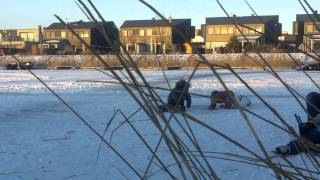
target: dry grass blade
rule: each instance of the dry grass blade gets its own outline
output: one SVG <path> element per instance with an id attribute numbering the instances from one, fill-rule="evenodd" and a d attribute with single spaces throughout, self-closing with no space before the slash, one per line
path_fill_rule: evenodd
<path id="1" fill-rule="evenodd" d="M 116 71 L 111 68 L 110 61 L 106 61 L 84 41 L 74 29 L 73 29 L 57 15 L 54 16 L 88 49 L 104 68 L 109 68 L 108 72 L 98 68 L 96 70 L 109 77 L 113 81 L 85 81 L 90 82 L 116 84 L 121 85 L 128 94 L 132 97 L 139 107 L 135 112 L 128 116 L 120 109 L 115 112 L 106 124 L 102 134 L 98 133 L 88 121 L 32 71 L 28 70 L 41 84 L 63 104 L 98 138 L 100 143 L 97 156 L 99 159 L 102 144 L 106 145 L 139 179 L 149 179 L 162 172 L 171 179 L 220 179 L 213 166 L 214 160 L 221 160 L 261 167 L 272 170 L 276 178 L 295 179 L 313 179 L 313 175 L 320 175 L 320 165 L 317 154 L 312 153 L 315 147 L 309 144 L 303 146 L 308 153 L 308 158 L 316 170 L 309 169 L 304 161 L 306 168 L 299 168 L 287 158 L 283 157 L 284 164 L 275 163 L 272 156 L 270 156 L 260 135 L 253 125 L 252 117 L 270 125 L 295 138 L 299 137 L 295 131 L 273 106 L 269 103 L 242 78 L 236 70 L 228 64 L 218 65 L 210 61 L 197 50 L 196 64 L 190 76 L 186 80 L 190 83 L 201 65 L 209 68 L 211 78 L 216 78 L 219 83 L 229 94 L 230 90 L 217 68 L 224 69 L 243 85 L 271 112 L 280 120 L 281 126 L 255 112 L 241 106 L 238 100 L 230 94 L 233 103 L 243 118 L 244 122 L 257 146 L 259 151 L 253 150 L 229 136 L 221 130 L 212 126 L 190 114 L 179 109 L 178 105 L 171 107 L 163 101 L 158 91 L 172 91 L 171 85 L 160 56 L 155 55 L 153 61 L 157 63 L 168 88 L 152 86 L 140 69 L 138 64 L 142 57 L 134 60 L 121 42 L 112 41 L 103 25 L 106 21 L 97 8 L 91 0 L 84 1 L 78 0 L 76 4 L 89 20 L 94 23 L 98 31 L 110 46 L 119 63 L 125 71 Z M 142 170 L 133 164 L 111 144 L 112 136 L 124 125 L 128 125 L 143 145 L 144 150 L 151 155 L 147 161 L 147 167 Z M 232 153 L 204 151 L 203 147 L 194 127 L 199 127 L 208 131 L 210 135 L 218 136 L 248 154 L 247 156 Z M 285 81 L 260 52 L 256 52 L 259 58 L 253 61 L 263 68 L 273 76 L 282 84 L 303 110 L 308 112 L 302 101 L 306 99 L 296 90 Z M 140 112 L 144 114 L 158 134 L 154 148 L 131 118 Z M 262 33 L 246 25 L 237 23 L 227 12 L 219 0 L 215 0 L 230 20 L 247 42 L 249 40 L 239 27 L 243 27 L 256 32 L 260 35 L 271 32 Z M 172 23 L 152 5 L 143 0 L 138 0 L 174 29 Z M 113 130 L 109 141 L 104 138 L 119 113 L 125 119 Z M 320 87 L 310 74 L 303 70 L 304 75 L 320 90 Z M 187 38 L 180 31 L 175 29 L 177 33 L 188 45 L 193 46 Z M 165 115 L 161 110 L 160 106 L 171 108 L 175 111 Z M 314 59 L 319 61 L 319 54 L 310 54 L 301 50 L 297 50 Z M 165 160 L 159 150 L 162 144 L 167 152 Z M 296 66 L 301 67 L 298 61 L 291 54 L 287 53 Z M 182 99 L 187 90 L 187 86 L 180 92 L 178 101 Z M 190 93 L 194 96 L 209 99 L 210 96 L 194 93 Z M 131 179 L 126 172 L 118 169 L 123 178 Z M 303 0 L 314 15 L 314 10 L 308 2 Z M 124 53 L 122 53 L 115 47 L 118 42 Z M 248 1 L 244 0 L 253 12 L 257 14 Z M 306 12 L 311 17 L 303 3 L 299 0 Z M 19 59 L 14 56 L 7 58 L 13 58 L 20 64 Z M 153 164 L 159 170 L 152 172 Z M 189 71 L 189 57 L 187 61 L 187 71 Z M 248 57 L 253 59 L 249 54 L 243 53 Z M 50 62 L 52 55 L 45 62 Z M 319 20 L 317 15 L 314 23 Z"/>
<path id="2" fill-rule="evenodd" d="M 143 143 L 151 153 L 153 153 L 152 149 L 145 139 L 143 137 L 135 127 L 130 121 L 130 116 L 129 118 L 125 116 L 125 115 L 120 109 L 119 111 L 125 120 L 130 126 L 138 136 Z M 166 167 L 162 161 L 161 158 L 159 158 L 156 154 L 155 156 L 156 160 L 160 163 L 161 166 L 159 167 L 162 167 L 169 176 L 173 179 L 177 179 Z M 142 177 L 146 178 L 146 174 Z"/>
<path id="3" fill-rule="evenodd" d="M 108 123 L 107 123 L 102 135 L 104 138 L 109 128 L 116 116 L 119 112 L 119 110 L 117 110 L 117 112 L 116 110 L 110 119 L 109 119 Z M 102 143 L 101 141 L 98 149 L 98 151 L 96 161 L 98 161 L 100 154 L 100 152 L 102 147 Z"/>

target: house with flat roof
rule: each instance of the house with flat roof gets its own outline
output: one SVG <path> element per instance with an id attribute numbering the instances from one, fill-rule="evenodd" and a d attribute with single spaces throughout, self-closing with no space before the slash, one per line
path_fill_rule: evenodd
<path id="1" fill-rule="evenodd" d="M 320 52 L 320 24 L 319 19 L 320 21 L 320 15 L 316 15 L 312 14 L 308 15 L 309 14 L 299 14 L 297 15 L 296 16 L 296 20 L 293 24 L 293 31 L 296 36 L 297 34 L 297 47 L 299 47 L 299 49 L 309 53 L 314 52 Z"/>
<path id="2" fill-rule="evenodd" d="M 191 19 L 171 19 L 171 17 L 168 21 L 164 20 L 158 20 L 154 19 L 148 20 L 131 20 L 125 21 L 122 25 L 120 29 L 120 39 L 122 43 L 130 54 L 163 54 L 174 53 L 178 52 L 182 53 L 191 52 L 187 49 L 191 47 L 186 46 L 186 42 L 191 42 L 191 39 L 194 38 L 194 34 L 195 28 L 191 24 Z M 185 36 L 186 40 L 180 36 L 180 35 Z M 172 23 L 173 27 L 169 24 Z"/>
<path id="3" fill-rule="evenodd" d="M 235 39 L 237 41 L 239 48 L 243 52 L 246 47 L 255 46 L 267 45 L 272 45 L 276 46 L 278 43 L 278 36 L 281 35 L 282 26 L 279 22 L 279 16 L 276 15 L 272 16 L 244 16 L 240 17 L 236 16 L 230 18 L 237 24 L 238 29 L 234 24 L 228 17 L 212 17 L 206 18 L 205 31 L 206 53 L 215 53 L 219 52 L 221 48 L 225 48 L 228 44 L 231 39 Z"/>
<path id="4" fill-rule="evenodd" d="M 14 29 L 0 30 L 0 47 L 1 51 L 7 54 L 14 54 L 18 53 L 27 54 L 33 54 L 33 49 L 38 46 L 41 40 L 42 36 L 42 29 L 40 25 L 38 29 Z"/>
<path id="5" fill-rule="evenodd" d="M 41 27 L 38 29 L 14 29 L 4 30 L 0 30 L 0 44 L 2 48 L 21 49 L 30 49 L 33 44 L 35 43 L 39 43 L 41 36 Z"/>
<path id="6" fill-rule="evenodd" d="M 44 37 L 45 41 L 43 44 L 43 48 L 57 48 L 61 42 L 68 42 L 76 52 L 84 51 L 86 50 L 85 46 L 77 37 L 73 35 L 71 31 L 69 31 L 65 25 L 61 23 L 54 23 L 44 29 Z M 110 46 L 107 42 L 103 36 L 99 31 L 94 22 L 76 21 L 78 22 L 68 22 L 68 24 L 88 45 L 92 48 L 101 52 L 108 53 L 112 51 Z M 110 39 L 116 46 L 119 50 L 119 44 L 118 46 L 119 38 L 119 33 L 117 28 L 114 22 L 108 22 L 104 23 L 99 21 L 99 24 L 103 26 L 106 32 Z"/>

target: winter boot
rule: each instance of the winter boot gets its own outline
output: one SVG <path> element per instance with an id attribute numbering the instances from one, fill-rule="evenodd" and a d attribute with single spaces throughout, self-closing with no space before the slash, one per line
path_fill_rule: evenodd
<path id="1" fill-rule="evenodd" d="M 166 106 L 162 105 L 160 105 L 159 108 L 160 112 L 164 112 L 162 113 L 167 112 L 168 112 L 168 108 Z"/>
<path id="2" fill-rule="evenodd" d="M 274 152 L 275 154 L 284 155 L 288 155 L 290 151 L 290 147 L 286 145 L 284 146 L 280 146 L 276 148 Z"/>

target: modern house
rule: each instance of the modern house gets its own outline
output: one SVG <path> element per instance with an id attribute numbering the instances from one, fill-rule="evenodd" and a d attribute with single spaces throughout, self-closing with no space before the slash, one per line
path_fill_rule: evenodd
<path id="1" fill-rule="evenodd" d="M 29 49 L 35 43 L 39 43 L 41 36 L 41 28 L 37 29 L 18 29 L 4 30 L 0 30 L 0 44 L 2 48 L 13 49 Z"/>
<path id="2" fill-rule="evenodd" d="M 297 45 L 299 49 L 309 53 L 312 52 L 320 52 L 320 24 L 319 19 L 320 21 L 320 15 L 316 15 L 310 14 L 312 15 L 303 14 L 300 14 L 296 15 L 296 20 L 293 25 L 293 31 L 296 36 L 297 34 Z"/>
<path id="3" fill-rule="evenodd" d="M 152 19 L 153 20 L 130 20 L 124 22 L 120 29 L 120 39 L 122 43 L 125 47 L 128 52 L 132 54 L 163 54 L 180 52 L 181 53 L 186 53 L 188 50 L 190 54 L 191 52 L 190 47 L 186 46 L 186 42 L 191 42 L 191 39 L 194 38 L 194 33 L 195 29 L 194 26 L 191 26 L 191 19 L 171 19 L 170 17 L 169 21 Z M 168 24 L 172 22 L 172 26 Z M 187 39 L 182 38 L 181 35 Z"/>
<path id="4" fill-rule="evenodd" d="M 44 37 L 45 41 L 41 47 L 48 48 L 58 48 L 62 44 L 69 44 L 73 48 L 75 52 L 85 51 L 86 49 L 84 44 L 75 36 L 71 33 L 64 24 L 60 23 L 54 23 L 44 29 Z M 107 42 L 103 36 L 99 31 L 94 22 L 89 22 L 80 21 L 76 22 L 69 22 L 68 25 L 92 48 L 99 51 L 104 53 L 108 53 L 112 51 L 110 46 Z M 118 46 L 119 38 L 119 33 L 117 28 L 113 22 L 108 22 L 104 23 L 100 22 L 98 23 L 103 26 L 106 32 L 110 39 L 116 46 L 119 50 L 119 44 Z"/>
<path id="5" fill-rule="evenodd" d="M 281 35 L 282 26 L 279 22 L 279 16 L 255 16 L 244 16 L 240 17 L 234 16 L 230 19 L 227 17 L 214 17 L 206 18 L 205 36 L 206 48 L 207 53 L 215 53 L 220 52 L 221 48 L 225 48 L 231 39 L 235 39 L 239 46 L 242 52 L 247 47 L 253 46 L 268 45 L 272 45 L 276 46 L 278 43 L 278 36 Z M 235 22 L 238 26 L 238 28 L 234 25 Z"/>

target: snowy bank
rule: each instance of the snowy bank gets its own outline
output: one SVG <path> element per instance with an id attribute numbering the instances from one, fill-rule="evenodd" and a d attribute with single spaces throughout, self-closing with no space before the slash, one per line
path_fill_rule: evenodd
<path id="1" fill-rule="evenodd" d="M 53 68 L 59 66 L 70 66 L 74 67 L 87 68 L 100 67 L 103 65 L 96 57 L 88 55 L 68 55 L 64 56 L 60 55 L 55 56 L 51 56 L 16 56 L 23 62 L 33 62 L 36 66 L 41 67 Z M 177 66 L 184 68 L 186 67 L 195 66 L 199 58 L 195 55 L 132 55 L 133 60 L 137 63 L 139 67 L 146 68 L 158 68 L 160 65 L 164 67 Z M 253 61 L 244 54 L 207 54 L 203 56 L 210 62 L 223 65 L 227 63 L 234 67 L 253 68 L 260 68 L 258 64 Z M 294 68 L 296 67 L 294 63 L 289 55 L 284 53 L 265 53 L 261 55 L 274 67 L 279 68 Z M 292 53 L 291 56 L 297 61 L 304 65 L 317 62 L 311 58 L 301 53 Z M 104 61 L 108 62 L 110 66 L 121 66 L 120 62 L 117 60 L 116 56 L 112 55 L 104 55 L 100 56 L 105 60 Z M 0 67 L 10 62 L 15 62 L 15 60 L 9 56 L 0 56 Z M 254 59 L 261 61 L 257 54 L 252 53 L 248 55 Z"/>

